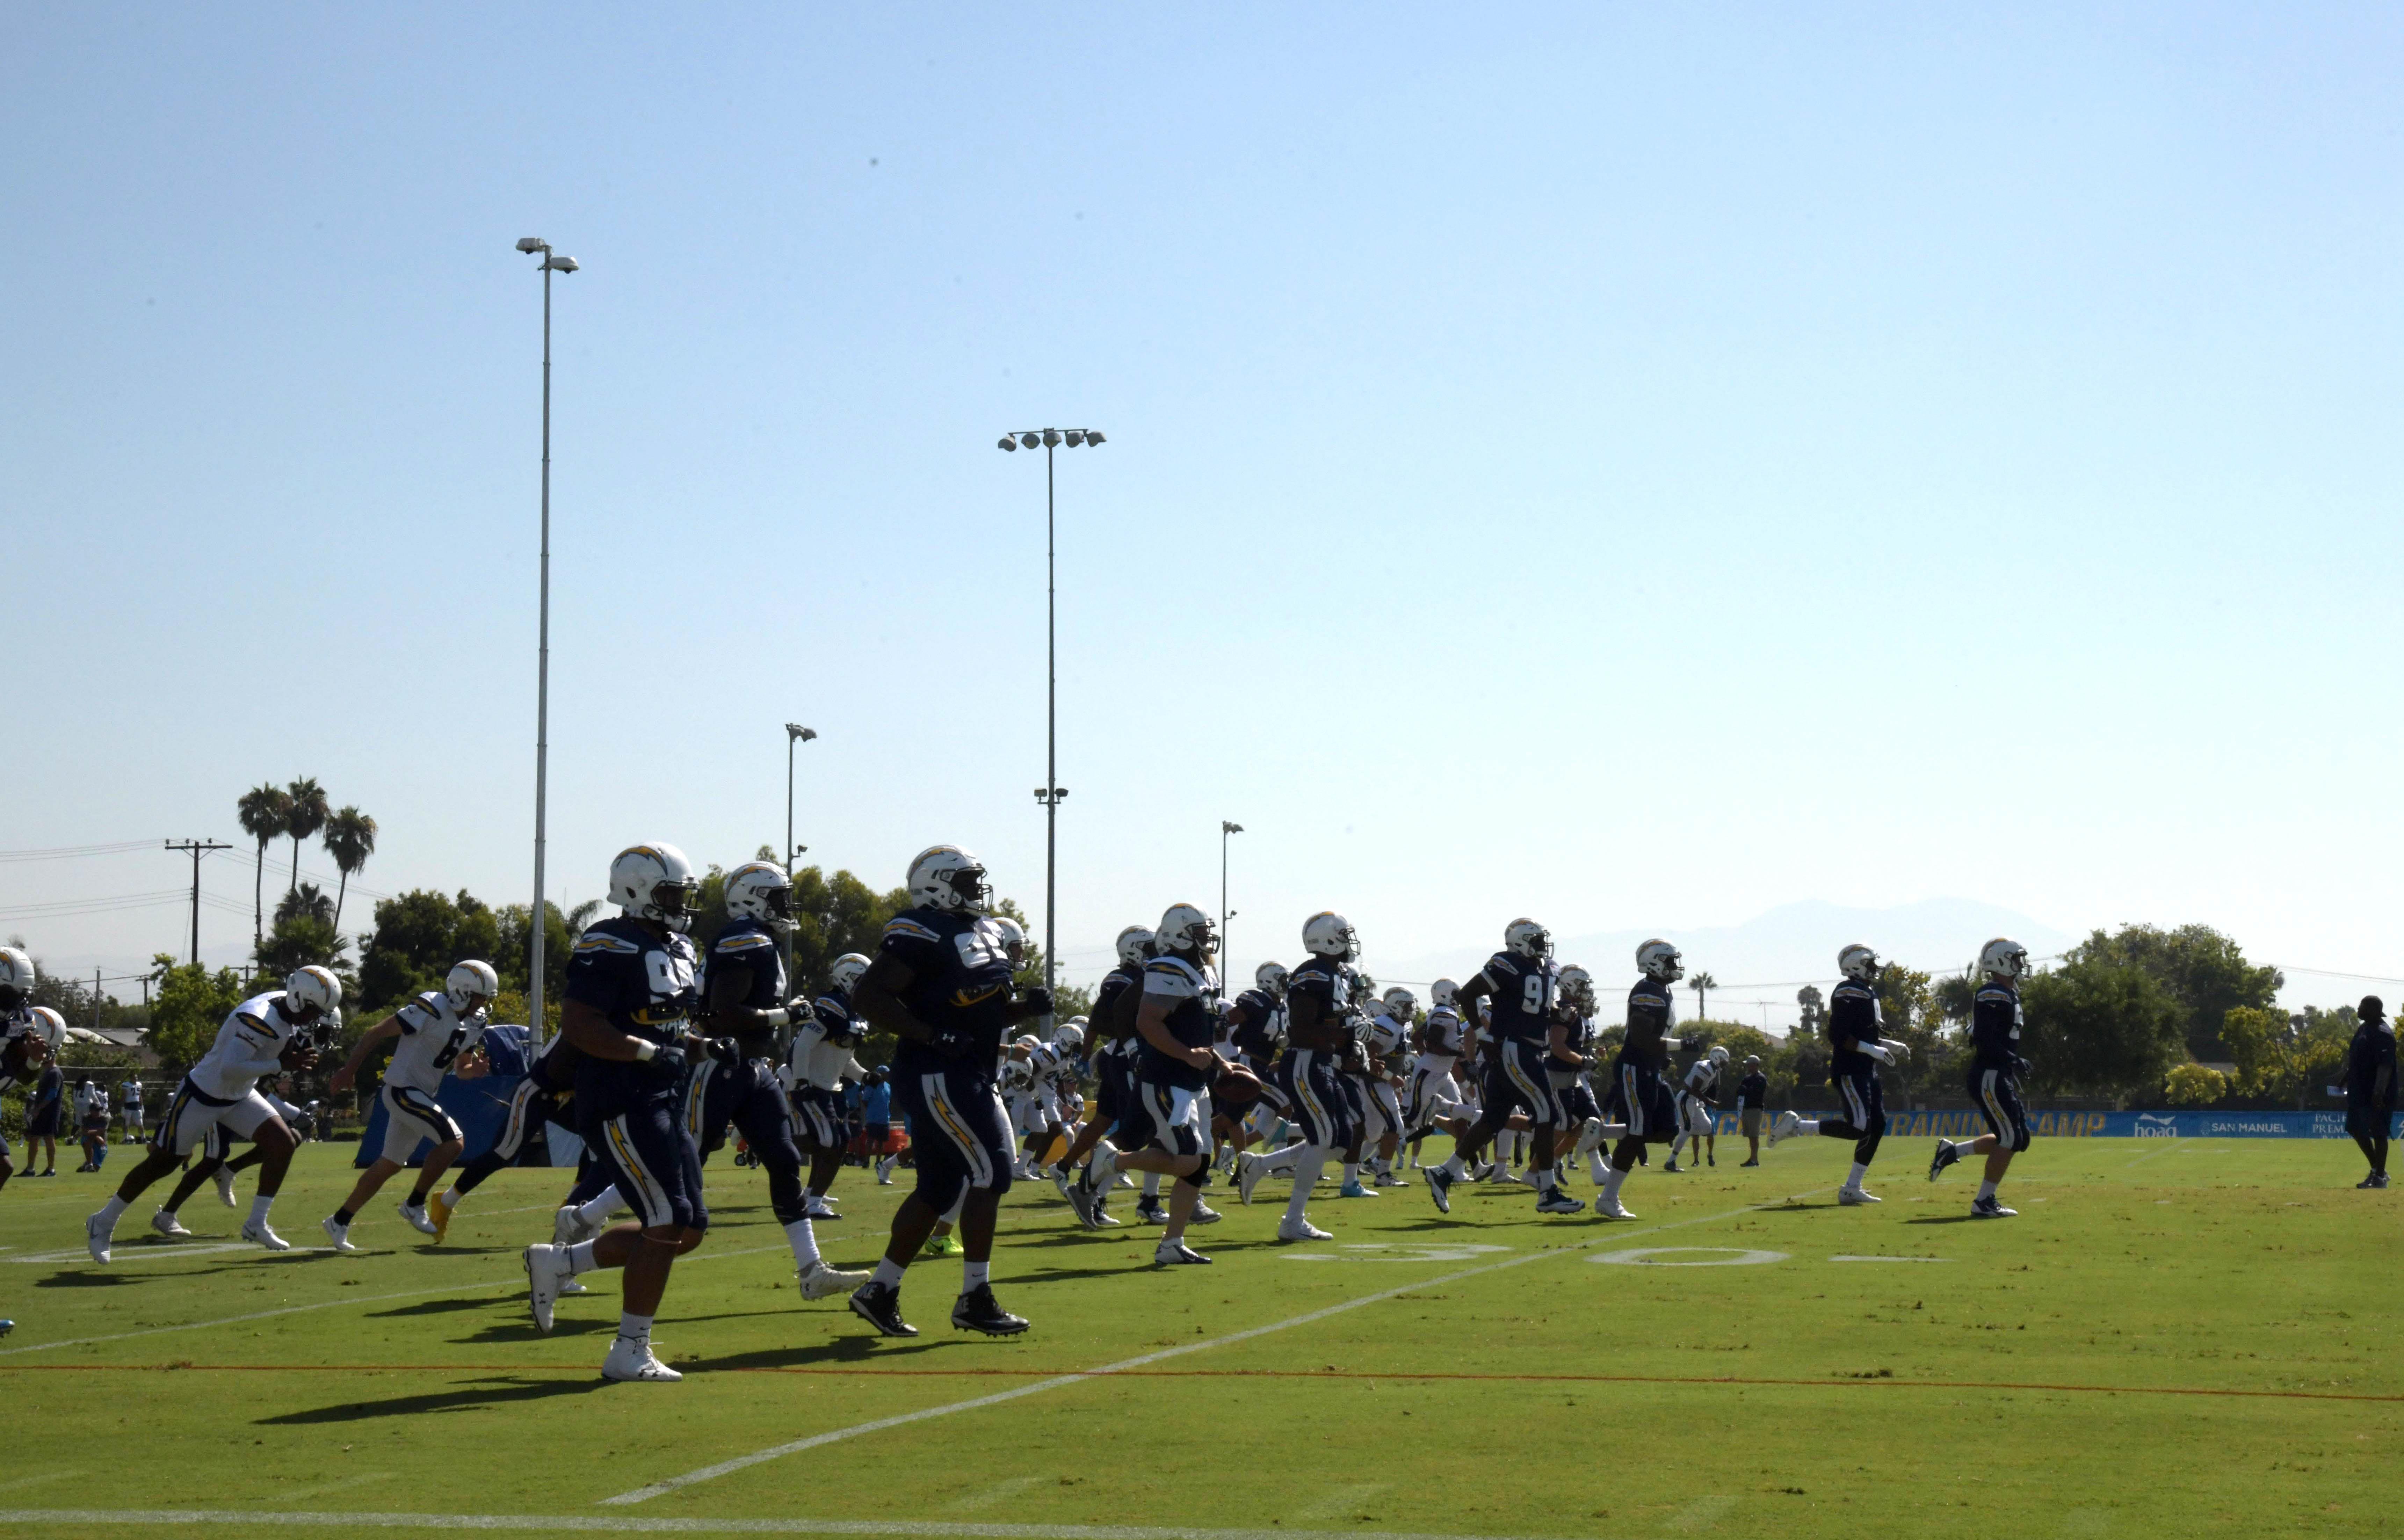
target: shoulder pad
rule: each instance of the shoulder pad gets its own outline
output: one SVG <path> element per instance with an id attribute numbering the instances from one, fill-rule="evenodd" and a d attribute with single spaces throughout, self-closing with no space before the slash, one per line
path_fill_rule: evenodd
<path id="1" fill-rule="evenodd" d="M 608 953 L 634 956 L 640 955 L 642 948 L 630 941 L 599 930 L 587 930 L 578 942 L 575 950 L 578 955 Z"/>
<path id="2" fill-rule="evenodd" d="M 2015 998 L 2010 990 L 1993 987 L 1987 987 L 1980 989 L 1975 999 L 1979 1001 L 2009 1001 Z"/>
<path id="3" fill-rule="evenodd" d="M 1837 997 L 1856 998 L 1869 998 L 1873 992 L 1868 986 L 1859 981 L 1850 979 L 1837 987 L 1834 993 Z"/>
<path id="4" fill-rule="evenodd" d="M 775 945 L 774 937 L 763 931 L 746 931 L 730 934 L 721 934 L 713 945 L 713 951 L 732 952 Z"/>
<path id="5" fill-rule="evenodd" d="M 1518 960 L 1506 953 L 1498 953 L 1489 959 L 1484 969 L 1491 978 L 1498 968 L 1503 973 L 1515 976 L 1521 972 Z"/>
<path id="6" fill-rule="evenodd" d="M 943 939 L 939 933 L 922 922 L 905 914 L 897 916 L 888 922 L 883 934 L 886 939 L 903 938 L 938 943 Z"/>

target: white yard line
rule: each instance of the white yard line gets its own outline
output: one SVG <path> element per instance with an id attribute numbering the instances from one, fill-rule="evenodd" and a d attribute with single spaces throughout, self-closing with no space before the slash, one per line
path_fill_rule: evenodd
<path id="1" fill-rule="evenodd" d="M 547 1514 L 504 1515 L 412 1513 L 207 1510 L 0 1509 L 0 1526 L 120 1528 L 207 1525 L 246 1527 L 321 1527 L 328 1529 L 454 1530 L 604 1533 L 808 1535 L 903 1537 L 907 1540 L 1526 1540 L 1530 1538 L 1359 1530 L 1327 1531 L 1280 1526 L 1264 1529 L 823 1519 L 663 1518 Z"/>
<path id="2" fill-rule="evenodd" d="M 2173 1140 L 2163 1146 L 2128 1162 L 2124 1169 L 2131 1169 L 2136 1166 L 2178 1149 L 2190 1141 L 2185 1137 L 2179 1137 Z"/>
<path id="3" fill-rule="evenodd" d="M 1405 1295 L 1586 1250 L 1636 1236 L 1719 1222 L 1791 1203 L 1793 1196 L 1773 1202 L 1743 1206 L 1719 1213 L 1628 1228 L 1613 1225 L 1588 1240 L 1500 1260 L 1369 1294 L 1266 1324 L 957 1402 L 877 1420 L 781 1444 L 601 1500 L 604 1505 L 632 1505 L 779 1458 L 872 1433 L 997 1405 L 1179 1357 L 1228 1346 L 1314 1323 Z"/>

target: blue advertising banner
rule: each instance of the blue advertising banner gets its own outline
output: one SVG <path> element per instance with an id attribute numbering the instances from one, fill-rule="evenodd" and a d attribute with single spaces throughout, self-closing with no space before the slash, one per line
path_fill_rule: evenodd
<path id="1" fill-rule="evenodd" d="M 2335 1110 L 2306 1112 L 2033 1112 L 2028 1122 L 2034 1138 L 2273 1138 L 2347 1139 L 2344 1113 Z M 1976 1110 L 1890 1113 L 1888 1137 L 1968 1139 L 1986 1132 L 1985 1121 Z M 1718 1117 L 1718 1135 L 1727 1137 L 1738 1132 L 1736 1115 L 1725 1113 Z M 2404 1140 L 2404 1112 L 2391 1115 L 2391 1138 Z M 1804 1117 L 1838 1116 L 1837 1113 L 1804 1112 Z"/>

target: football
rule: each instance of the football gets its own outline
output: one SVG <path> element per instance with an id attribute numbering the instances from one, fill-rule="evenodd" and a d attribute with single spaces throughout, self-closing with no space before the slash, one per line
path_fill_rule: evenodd
<path id="1" fill-rule="evenodd" d="M 1224 1070 L 1212 1086 L 1211 1094 L 1213 1101 L 1223 1110 L 1247 1106 L 1257 1100 L 1265 1092 L 1264 1085 L 1253 1072 L 1242 1066 L 1230 1064 Z"/>

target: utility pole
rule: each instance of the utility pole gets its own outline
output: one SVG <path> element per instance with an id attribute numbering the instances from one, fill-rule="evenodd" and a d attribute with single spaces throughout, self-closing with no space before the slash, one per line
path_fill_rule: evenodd
<path id="1" fill-rule="evenodd" d="M 93 1001 L 93 1015 L 91 1029 L 97 1036 L 101 1019 L 101 1001 L 102 969 L 96 965 L 94 973 Z"/>
<path id="2" fill-rule="evenodd" d="M 200 863 L 205 853 L 232 848 L 228 845 L 215 842 L 188 840 L 183 842 L 166 842 L 165 848 L 189 854 L 193 862 L 191 914 L 190 963 L 198 966 L 199 907 L 200 903 Z"/>

